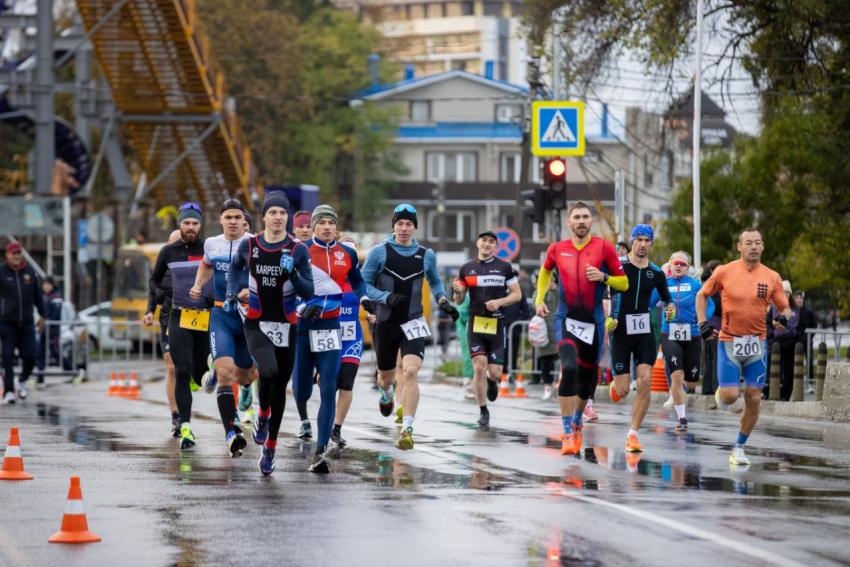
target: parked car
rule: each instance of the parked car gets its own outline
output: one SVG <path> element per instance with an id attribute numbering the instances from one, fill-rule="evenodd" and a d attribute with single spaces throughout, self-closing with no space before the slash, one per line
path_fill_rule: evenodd
<path id="1" fill-rule="evenodd" d="M 102 348 L 104 352 L 118 351 L 122 352 L 133 349 L 134 345 L 133 341 L 128 338 L 115 337 L 115 328 L 112 316 L 112 301 L 107 301 L 82 310 L 78 314 L 79 320 L 84 323 L 90 351 Z"/>

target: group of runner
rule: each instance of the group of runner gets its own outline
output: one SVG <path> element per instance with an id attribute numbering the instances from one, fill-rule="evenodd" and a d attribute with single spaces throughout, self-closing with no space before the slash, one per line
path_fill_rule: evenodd
<path id="1" fill-rule="evenodd" d="M 263 233 L 250 234 L 250 218 L 239 199 L 227 199 L 219 211 L 223 234 L 207 239 L 200 238 L 202 211 L 194 202 L 181 206 L 178 219 L 179 235 L 162 249 L 150 277 L 151 299 L 145 321 L 150 325 L 157 304 L 161 305 L 164 350 L 175 380 L 168 383 L 174 435 L 181 437 L 180 451 L 189 451 L 198 443 L 191 427 L 192 390 L 215 391 L 229 455 L 240 457 L 248 444 L 237 409 L 250 415 L 255 381 L 260 407 L 252 421 L 251 439 L 262 447 L 258 468 L 264 476 L 275 470 L 275 453 L 290 377 L 301 424 L 299 438 L 313 437 L 306 404 L 318 382 L 320 401 L 317 423 L 317 447 L 309 471 L 322 474 L 331 470 L 325 454 L 329 444 L 346 445 L 340 432 L 352 400 L 352 391 L 363 348 L 360 308 L 368 313 L 376 356 L 380 413 L 389 417 L 395 410 L 402 427 L 395 446 L 405 451 L 414 448 L 413 428 L 420 397 L 418 378 L 431 328 L 422 311 L 425 279 L 440 310 L 455 321 L 459 317 L 439 277 L 436 254 L 413 238 L 419 223 L 415 207 L 404 203 L 393 210 L 390 236 L 369 252 L 361 268 L 354 241 L 341 235 L 337 212 L 327 204 L 293 215 L 293 235 L 288 234 L 289 201 L 281 191 L 266 194 L 262 207 Z M 632 363 L 636 366 L 637 391 L 625 450 L 643 451 L 637 435 L 649 407 L 651 370 L 657 356 L 649 312 L 663 302 L 662 349 L 672 379 L 677 433 L 687 432 L 683 384 L 693 389 L 699 376 L 701 340 L 721 340 L 717 404 L 724 408 L 739 397 L 739 380 L 743 375 L 745 408 L 731 463 L 748 464 L 743 448 L 755 424 L 766 374 L 765 311 L 771 300 L 782 313 L 777 322 L 790 315 L 779 275 L 759 263 L 763 246 L 758 230 L 743 230 L 737 243 L 742 258 L 716 270 L 703 287 L 689 275 L 690 259 L 684 251 L 672 254 L 669 278 L 649 258 L 655 235 L 650 225 L 637 225 L 631 233 L 631 252 L 619 258 L 612 243 L 591 235 L 593 212 L 584 202 L 574 202 L 567 211 L 572 238 L 550 245 L 541 269 L 535 302 L 538 317 L 550 314 L 543 299 L 557 269 L 558 307 L 553 317 L 561 372 L 558 393 L 563 426 L 562 455 L 581 451 L 584 410 L 595 392 L 602 347 L 608 331 L 614 377 L 610 396 L 615 403 L 628 395 Z M 474 367 L 474 393 L 480 408 L 479 427 L 490 425 L 488 403 L 496 400 L 504 364 L 506 329 L 503 308 L 523 299 L 516 274 L 510 264 L 495 257 L 499 237 L 489 230 L 477 237 L 478 257 L 462 266 L 451 288 L 458 305 L 469 295 L 468 344 Z M 710 296 L 721 293 L 725 311 L 721 330 L 707 324 L 713 308 Z M 610 310 L 603 303 L 606 287 L 611 297 Z"/>

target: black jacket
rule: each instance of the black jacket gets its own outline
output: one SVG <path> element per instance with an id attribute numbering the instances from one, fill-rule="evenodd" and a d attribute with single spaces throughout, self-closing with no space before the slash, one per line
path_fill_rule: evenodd
<path id="1" fill-rule="evenodd" d="M 24 261 L 19 269 L 15 270 L 7 263 L 0 266 L 0 322 L 16 324 L 22 326 L 34 325 L 33 310 L 35 307 L 41 316 L 45 317 L 45 310 L 41 288 L 34 269 Z"/>

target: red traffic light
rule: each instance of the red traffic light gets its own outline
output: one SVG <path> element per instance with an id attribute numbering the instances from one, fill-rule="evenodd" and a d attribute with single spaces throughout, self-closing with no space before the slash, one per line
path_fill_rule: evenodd
<path id="1" fill-rule="evenodd" d="M 551 175 L 555 177 L 560 177 L 564 175 L 566 171 L 566 165 L 564 160 L 558 159 L 553 159 L 548 162 L 548 170 Z"/>

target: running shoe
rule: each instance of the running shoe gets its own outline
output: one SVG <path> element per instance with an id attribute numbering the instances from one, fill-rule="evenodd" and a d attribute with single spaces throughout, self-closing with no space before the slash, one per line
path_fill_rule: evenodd
<path id="1" fill-rule="evenodd" d="M 314 459 L 308 470 L 311 472 L 319 474 L 328 474 L 330 470 L 329 464 L 325 457 L 323 453 L 319 453 L 314 456 Z"/>
<path id="2" fill-rule="evenodd" d="M 243 452 L 247 445 L 247 442 L 242 434 L 235 431 L 228 432 L 227 439 L 228 449 L 232 458 L 237 458 L 242 456 Z"/>
<path id="3" fill-rule="evenodd" d="M 25 400 L 26 399 L 28 394 L 27 389 L 26 383 L 24 382 L 19 382 L 18 390 L 17 392 L 18 396 L 21 400 Z"/>
<path id="4" fill-rule="evenodd" d="M 179 417 L 172 418 L 172 436 L 176 438 L 181 436 L 181 421 Z"/>
<path id="5" fill-rule="evenodd" d="M 630 453 L 626 455 L 627 470 L 633 473 L 638 472 L 638 466 L 641 460 L 641 456 L 637 453 Z"/>
<path id="6" fill-rule="evenodd" d="M 200 390 L 200 387 L 193 377 L 190 381 L 190 389 L 192 392 L 196 392 Z"/>
<path id="7" fill-rule="evenodd" d="M 685 417 L 679 419 L 677 424 L 675 427 L 675 434 L 683 434 L 688 432 L 688 421 Z"/>
<path id="8" fill-rule="evenodd" d="M 553 394 L 552 393 L 552 387 L 548 385 L 546 385 L 543 392 L 542 396 L 542 400 L 546 401 L 551 400 Z"/>
<path id="9" fill-rule="evenodd" d="M 479 417 L 477 421 L 477 424 L 482 427 L 489 426 L 490 418 L 489 410 L 488 412 L 482 413 Z"/>
<path id="10" fill-rule="evenodd" d="M 381 394 L 379 398 L 379 408 L 382 416 L 386 417 L 390 415 L 393 411 L 395 403 L 394 399 L 390 399 L 388 402 L 384 402 L 383 397 L 383 390 L 379 390 Z"/>
<path id="11" fill-rule="evenodd" d="M 583 429 L 583 425 L 576 425 L 574 422 L 572 426 L 573 428 L 574 443 L 575 449 L 577 454 L 580 453 L 583 441 L 583 435 L 582 431 Z"/>
<path id="12" fill-rule="evenodd" d="M 205 393 L 211 394 L 211 393 L 215 392 L 217 385 L 217 377 L 215 368 L 214 367 L 203 375 L 201 382 L 201 386 Z"/>
<path id="13" fill-rule="evenodd" d="M 252 428 L 252 437 L 255 443 L 259 445 L 264 444 L 268 437 L 269 417 L 258 416 L 254 421 Z"/>
<path id="14" fill-rule="evenodd" d="M 251 384 L 246 386 L 241 386 L 240 389 L 237 407 L 238 410 L 242 412 L 247 412 L 251 407 L 253 400 L 253 390 Z"/>
<path id="15" fill-rule="evenodd" d="M 401 405 L 400 404 L 396 410 L 396 418 L 395 423 L 399 424 L 403 423 L 403 409 Z"/>
<path id="16" fill-rule="evenodd" d="M 11 392 L 6 392 L 3 401 L 4 404 L 14 404 L 15 402 L 15 395 L 14 393 L 10 391 Z"/>
<path id="17" fill-rule="evenodd" d="M 262 449 L 261 456 L 258 462 L 258 470 L 265 476 L 271 475 L 275 469 L 275 450 L 264 447 Z"/>
<path id="18" fill-rule="evenodd" d="M 180 448 L 181 452 L 184 451 L 193 450 L 197 444 L 195 437 L 191 429 L 190 424 L 186 423 L 181 425 L 181 443 Z"/>
<path id="19" fill-rule="evenodd" d="M 493 380 L 487 379 L 487 398 L 490 402 L 494 402 L 498 398 L 499 390 L 499 384 Z"/>
<path id="20" fill-rule="evenodd" d="M 663 405 L 663 408 L 668 409 L 670 409 L 674 407 L 674 401 L 671 395 L 668 398 Z"/>
<path id="21" fill-rule="evenodd" d="M 412 427 L 408 427 L 407 429 L 403 430 L 398 439 L 396 445 L 396 447 L 402 450 L 411 450 L 414 446 L 414 442 L 412 436 Z"/>
<path id="22" fill-rule="evenodd" d="M 591 422 L 598 421 L 599 417 L 597 413 L 596 413 L 591 405 L 587 405 L 584 411 L 584 419 Z"/>
<path id="23" fill-rule="evenodd" d="M 628 452 L 642 452 L 643 448 L 638 439 L 637 435 L 632 434 L 627 437 L 626 450 Z"/>
<path id="24" fill-rule="evenodd" d="M 609 388 L 610 397 L 612 402 L 617 403 L 622 399 L 616 391 L 614 387 L 613 382 Z"/>
<path id="25" fill-rule="evenodd" d="M 730 405 L 723 403 L 720 398 L 720 388 L 718 388 L 715 393 L 714 397 L 716 402 L 717 408 L 721 410 L 728 410 L 730 406 Z"/>
<path id="26" fill-rule="evenodd" d="M 312 439 L 312 430 L 311 423 L 308 419 L 301 422 L 300 432 L 299 430 L 298 438 L 303 439 Z"/>
<path id="27" fill-rule="evenodd" d="M 749 466 L 751 462 L 745 454 L 744 449 L 745 448 L 737 446 L 733 448 L 733 451 L 729 458 L 730 464 L 734 465 Z"/>
<path id="28" fill-rule="evenodd" d="M 567 434 L 565 433 L 561 435 L 562 444 L 561 455 L 574 455 L 578 453 L 578 449 L 576 447 L 576 433 L 571 433 Z"/>
<path id="29" fill-rule="evenodd" d="M 347 445 L 347 441 L 341 437 L 341 429 L 334 427 L 330 436 L 330 440 L 336 444 L 340 447 L 344 447 Z"/>
<path id="30" fill-rule="evenodd" d="M 241 421 L 246 424 L 252 424 L 255 419 L 256 419 L 257 413 L 253 408 L 249 408 L 242 414 Z"/>

